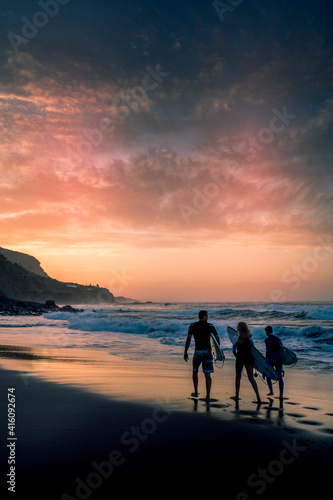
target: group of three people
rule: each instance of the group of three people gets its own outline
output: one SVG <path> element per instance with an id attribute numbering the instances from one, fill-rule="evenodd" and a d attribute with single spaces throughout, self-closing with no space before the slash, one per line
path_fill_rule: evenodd
<path id="1" fill-rule="evenodd" d="M 198 397 L 198 371 L 201 364 L 205 376 L 206 388 L 206 401 L 210 400 L 211 387 L 212 385 L 211 375 L 214 371 L 211 344 L 211 333 L 215 336 L 216 340 L 220 345 L 220 338 L 214 326 L 208 322 L 208 311 L 202 310 L 198 312 L 199 321 L 191 324 L 189 328 L 185 344 L 184 356 L 184 360 L 188 361 L 188 351 L 193 335 L 195 343 L 195 349 L 193 357 L 193 376 L 192 376 L 194 388 L 193 397 Z M 246 323 L 240 321 L 237 326 L 238 336 L 235 337 L 233 344 L 233 352 L 236 358 L 236 373 L 235 388 L 236 392 L 233 399 L 239 400 L 240 383 L 243 368 L 245 367 L 248 377 L 257 397 L 257 403 L 260 404 L 261 400 L 257 384 L 254 377 L 253 357 L 251 353 L 251 346 L 254 346 L 251 333 Z M 278 375 L 280 398 L 283 398 L 283 393 L 284 385 L 282 375 L 282 363 L 279 351 L 282 344 L 281 340 L 273 334 L 273 330 L 271 326 L 267 326 L 265 330 L 267 337 L 265 340 L 266 346 L 266 360 L 276 371 Z M 273 395 L 273 390 L 271 378 L 267 378 L 267 383 L 270 391 L 267 395 Z"/>

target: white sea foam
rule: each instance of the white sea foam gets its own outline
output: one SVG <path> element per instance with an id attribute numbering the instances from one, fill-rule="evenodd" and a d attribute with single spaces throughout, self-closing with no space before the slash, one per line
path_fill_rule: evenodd
<path id="1" fill-rule="evenodd" d="M 45 314 L 41 317 L 0 317 L 0 343 L 23 342 L 28 345 L 109 349 L 111 353 L 133 353 L 137 349 L 137 355 L 149 356 L 149 352 L 159 352 L 172 356 L 181 356 L 189 324 L 198 319 L 197 314 L 200 309 L 207 309 L 210 316 L 209 321 L 214 324 L 220 336 L 223 349 L 228 353 L 232 348 L 226 332 L 226 325 L 235 327 L 239 321 L 246 321 L 251 329 L 256 346 L 264 353 L 265 347 L 264 341 L 266 337 L 264 327 L 269 324 L 273 326 L 274 333 L 279 336 L 284 344 L 295 351 L 302 363 L 314 367 L 333 367 L 333 305 L 326 303 L 289 303 L 279 304 L 257 303 L 217 303 L 203 304 L 183 303 L 149 304 L 99 306 L 81 306 L 86 310 L 81 313 L 58 312 Z"/>

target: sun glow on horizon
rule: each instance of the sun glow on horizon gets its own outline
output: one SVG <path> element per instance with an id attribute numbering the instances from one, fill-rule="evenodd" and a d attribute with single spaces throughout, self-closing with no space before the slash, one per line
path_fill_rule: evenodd
<path id="1" fill-rule="evenodd" d="M 333 101 L 329 84 L 333 58 L 331 28 L 321 8 L 299 4 L 299 12 L 305 12 L 307 22 L 294 17 L 292 9 L 281 12 L 273 4 L 264 9 L 244 5 L 223 27 L 213 8 L 182 2 L 176 17 L 164 1 L 147 18 L 146 10 L 123 3 L 104 16 L 104 1 L 91 9 L 88 4 L 71 5 L 70 13 L 64 9 L 39 34 L 15 51 L 9 44 L 1 49 L 4 70 L 0 92 L 2 135 L 0 143 L 0 246 L 36 256 L 50 276 L 63 281 L 96 282 L 119 294 L 148 299 L 187 300 L 207 297 L 226 300 L 267 300 L 280 296 L 292 300 L 333 298 L 329 284 L 332 279 L 332 168 L 331 137 L 333 118 Z M 1 19 L 10 26 L 22 16 L 27 4 L 19 1 Z M 89 21 L 89 35 L 82 37 L 82 29 Z M 298 32 L 291 40 L 285 25 Z M 326 250 L 315 252 L 326 241 Z M 276 20 L 274 37 L 270 26 Z M 52 58 L 44 49 L 51 48 Z M 196 12 L 197 25 L 192 24 Z"/>

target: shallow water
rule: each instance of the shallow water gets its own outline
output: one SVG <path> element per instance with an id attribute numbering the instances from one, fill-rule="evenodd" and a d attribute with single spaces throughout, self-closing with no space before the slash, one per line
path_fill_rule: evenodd
<path id="1" fill-rule="evenodd" d="M 265 326 L 272 325 L 274 332 L 287 347 L 295 351 L 298 357 L 298 369 L 305 368 L 315 371 L 333 371 L 333 304 L 323 302 L 275 303 L 262 303 L 151 303 L 127 305 L 91 306 L 83 306 L 84 312 L 76 314 L 63 312 L 49 313 L 42 316 L 0 317 L 0 345 L 10 344 L 31 347 L 62 349 L 71 348 L 104 350 L 114 355 L 136 360 L 155 361 L 161 359 L 165 361 L 181 362 L 184 344 L 189 324 L 197 319 L 197 312 L 203 308 L 209 310 L 209 321 L 214 324 L 221 339 L 221 345 L 227 357 L 232 358 L 231 346 L 225 327 L 229 325 L 235 328 L 239 321 L 247 322 L 252 332 L 255 345 L 261 352 L 265 351 Z"/>

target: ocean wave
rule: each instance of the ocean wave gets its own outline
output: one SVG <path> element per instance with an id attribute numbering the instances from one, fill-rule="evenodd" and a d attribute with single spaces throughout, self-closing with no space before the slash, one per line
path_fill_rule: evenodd
<path id="1" fill-rule="evenodd" d="M 306 312 L 306 317 L 309 319 L 314 319 L 333 320 L 333 306 L 329 307 L 321 308 L 315 310 L 309 311 Z"/>
<path id="2" fill-rule="evenodd" d="M 152 337 L 157 337 L 166 334 L 174 333 L 185 328 L 178 322 L 170 322 L 153 319 L 149 320 L 139 319 L 137 316 L 133 317 L 126 317 L 112 316 L 109 314 L 95 314 L 90 312 L 86 314 L 73 316 L 69 314 L 66 318 L 61 315 L 61 319 L 67 319 L 67 329 L 72 330 L 90 332 L 113 332 L 133 334 L 146 334 Z"/>
<path id="3" fill-rule="evenodd" d="M 291 303 L 271 304 L 262 303 L 256 304 L 249 303 L 245 304 L 229 304 L 224 307 L 216 307 L 214 303 L 210 308 L 209 304 L 196 307 L 187 307 L 184 305 L 182 309 L 179 304 L 177 310 L 170 308 L 166 309 L 161 307 L 154 310 L 154 313 L 160 312 L 165 314 L 167 311 L 176 317 L 183 317 L 187 319 L 192 316 L 193 320 L 197 317 L 198 309 L 203 308 L 208 310 L 211 321 L 222 319 L 235 319 L 241 320 L 244 318 L 250 319 L 257 318 L 270 320 L 279 319 L 289 319 L 294 320 L 307 319 L 314 320 L 318 319 L 329 320 L 333 320 L 333 305 L 328 305 L 303 303 L 297 304 Z M 131 308 L 128 312 L 134 312 Z"/>
<path id="4" fill-rule="evenodd" d="M 333 366 L 333 306 L 327 303 L 292 303 L 278 304 L 258 303 L 188 304 L 155 304 L 150 307 L 146 304 L 140 305 L 111 306 L 96 308 L 90 307 L 78 314 L 59 312 L 46 315 L 46 322 L 50 325 L 59 322 L 59 326 L 68 334 L 68 343 L 73 344 L 72 338 L 81 346 L 101 348 L 109 346 L 111 350 L 119 350 L 118 345 L 126 344 L 126 352 L 133 349 L 145 350 L 149 353 L 153 349 L 161 349 L 161 351 L 181 355 L 190 323 L 198 320 L 197 312 L 201 309 L 208 309 L 210 321 L 214 324 L 220 337 L 222 347 L 228 355 L 232 356 L 230 339 L 227 334 L 227 325 L 236 328 L 238 321 L 245 321 L 249 324 L 256 347 L 264 354 L 266 334 L 264 329 L 267 324 L 273 325 L 274 334 L 280 338 L 285 346 L 295 351 L 300 361 L 299 366 L 318 366 Z M 192 351 L 195 343 L 191 341 Z"/>
<path id="5" fill-rule="evenodd" d="M 333 306 L 320 307 L 312 306 L 301 308 L 293 306 L 287 307 L 268 306 L 267 308 L 262 307 L 255 309 L 229 309 L 231 308 L 222 309 L 210 312 L 211 316 L 218 317 L 224 317 L 229 319 L 234 318 L 252 318 L 272 320 L 277 319 L 294 319 L 298 320 L 302 319 L 317 320 L 315 319 L 324 320 L 333 320 Z"/>
<path id="6" fill-rule="evenodd" d="M 110 310 L 97 313 L 91 311 L 77 315 L 63 313 L 59 313 L 58 319 L 65 320 L 67 329 L 70 333 L 79 332 L 103 332 L 107 335 L 113 332 L 128 334 L 145 335 L 150 338 L 155 338 L 164 343 L 178 343 L 185 340 L 190 322 L 185 319 L 148 315 L 144 317 L 133 313 L 124 315 L 114 315 Z M 321 326 L 315 322 L 311 321 L 308 325 L 301 326 L 296 322 L 293 324 L 289 322 L 285 325 L 278 324 L 273 327 L 274 333 L 283 340 L 288 340 L 292 341 L 293 345 L 310 339 L 314 343 L 333 344 L 333 328 L 329 328 Z M 222 340 L 228 339 L 226 329 L 227 324 L 236 328 L 236 322 L 229 317 L 220 322 L 214 323 L 218 333 Z M 265 323 L 261 325 L 257 324 L 250 327 L 255 339 L 262 341 L 266 338 L 264 327 Z M 257 312 L 253 319 L 257 319 L 259 323 L 262 318 Z"/>
<path id="7" fill-rule="evenodd" d="M 227 303 L 221 307 L 221 304 L 198 304 L 195 306 L 189 303 L 168 304 L 164 304 L 154 303 L 156 304 L 112 305 L 106 307 L 92 308 L 86 308 L 84 315 L 96 314 L 100 317 L 109 316 L 117 317 L 137 315 L 141 317 L 154 317 L 183 319 L 185 321 L 196 321 L 198 318 L 198 311 L 201 309 L 207 309 L 212 322 L 222 319 L 230 320 L 256 319 L 265 319 L 269 320 L 280 319 L 301 320 L 299 319 L 318 320 L 333 320 L 333 305 L 320 303 L 283 303 L 279 304 L 265 303 L 248 303 L 240 304 Z M 62 312 L 55 312 L 53 313 L 47 313 L 45 317 L 52 318 L 67 319 L 70 313 Z"/>

